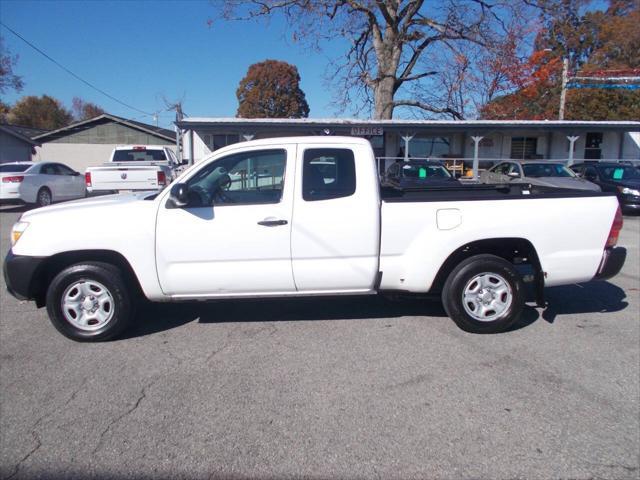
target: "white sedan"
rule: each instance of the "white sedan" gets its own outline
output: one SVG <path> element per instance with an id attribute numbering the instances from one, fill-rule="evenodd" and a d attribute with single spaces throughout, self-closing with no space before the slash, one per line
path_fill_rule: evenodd
<path id="1" fill-rule="evenodd" d="M 86 188 L 84 178 L 81 174 L 62 164 L 49 162 L 17 162 L 0 164 L 0 203 L 20 203 L 35 204 L 39 206 L 45 206 L 55 202 L 86 197 Z"/>

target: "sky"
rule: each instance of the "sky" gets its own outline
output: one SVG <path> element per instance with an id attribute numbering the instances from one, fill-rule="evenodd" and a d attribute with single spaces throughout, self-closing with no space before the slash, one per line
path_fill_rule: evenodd
<path id="1" fill-rule="evenodd" d="M 147 113 L 160 112 L 158 120 L 160 126 L 171 127 L 174 115 L 166 110 L 164 98 L 172 101 L 183 99 L 184 112 L 189 116 L 220 117 L 235 116 L 237 107 L 236 88 L 251 64 L 268 59 L 282 60 L 297 66 L 301 77 L 301 85 L 310 107 L 310 118 L 336 117 L 336 108 L 331 105 L 331 93 L 326 85 L 325 72 L 330 59 L 325 53 L 311 52 L 291 40 L 291 35 L 283 21 L 275 19 L 268 22 L 228 22 L 215 20 L 216 10 L 210 1 L 194 0 L 172 1 L 112 1 L 0 0 L 0 20 L 74 73 L 125 103 Z M 1 100 L 10 104 L 25 95 L 51 95 L 70 107 L 74 96 L 97 104 L 109 113 L 154 124 L 154 117 L 125 107 L 106 97 L 74 78 L 0 25 L 0 34 L 8 51 L 19 56 L 14 72 L 22 77 L 25 85 L 21 92 L 8 92 Z M 324 51 L 344 51 L 343 40 L 337 39 Z"/>

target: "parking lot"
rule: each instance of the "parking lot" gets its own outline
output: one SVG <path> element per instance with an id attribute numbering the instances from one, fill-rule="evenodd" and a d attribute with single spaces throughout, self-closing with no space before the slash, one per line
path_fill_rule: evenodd
<path id="1" fill-rule="evenodd" d="M 128 337 L 102 344 L 79 344 L 62 337 L 49 323 L 45 310 L 12 298 L 0 282 L 0 475 L 4 478 L 445 478 L 637 478 L 640 474 L 640 217 L 626 217 L 619 244 L 627 247 L 629 255 L 623 272 L 612 280 L 547 289 L 548 309 L 527 308 L 517 329 L 498 335 L 472 335 L 459 330 L 437 303 L 418 299 L 395 301 L 372 297 L 224 301 L 208 304 L 154 305 L 145 307 Z M 20 213 L 19 207 L 0 210 L 2 254 L 9 248 L 9 229 Z"/>

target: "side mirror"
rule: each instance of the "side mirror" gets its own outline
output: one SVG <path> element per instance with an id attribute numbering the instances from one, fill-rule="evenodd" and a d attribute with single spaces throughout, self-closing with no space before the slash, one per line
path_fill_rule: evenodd
<path id="1" fill-rule="evenodd" d="M 521 175 L 517 172 L 509 172 L 507 175 L 512 178 L 519 178 L 520 176 Z"/>
<path id="2" fill-rule="evenodd" d="M 181 165 L 187 165 L 189 163 L 188 159 L 182 159 L 182 161 L 178 164 Z"/>
<path id="3" fill-rule="evenodd" d="M 188 187 L 185 183 L 178 183 L 171 187 L 169 198 L 169 200 L 173 203 L 175 207 L 181 208 L 187 206 L 189 202 Z"/>

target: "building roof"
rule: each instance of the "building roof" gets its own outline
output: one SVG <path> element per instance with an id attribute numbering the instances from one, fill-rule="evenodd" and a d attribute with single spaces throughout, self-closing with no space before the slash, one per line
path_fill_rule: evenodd
<path id="1" fill-rule="evenodd" d="M 0 124 L 0 130 L 21 140 L 34 146 L 40 146 L 39 142 L 32 139 L 28 133 L 28 131 L 33 130 L 39 130 L 37 129 L 30 129 L 32 128 L 8 124 Z"/>
<path id="2" fill-rule="evenodd" d="M 640 121 L 580 121 L 538 120 L 406 120 L 402 119 L 382 120 L 360 119 L 323 119 L 305 118 L 301 119 L 261 118 L 254 119 L 238 118 L 223 118 L 189 117 L 177 122 L 177 126 L 184 129 L 203 127 L 231 127 L 258 128 L 263 127 L 272 128 L 277 126 L 295 129 L 301 129 L 331 127 L 341 129 L 355 127 L 381 127 L 389 130 L 400 131 L 415 129 L 481 131 L 492 130 L 548 130 L 579 131 L 589 130 L 640 131 Z"/>
<path id="3" fill-rule="evenodd" d="M 72 133 L 89 128 L 95 125 L 110 122 L 115 122 L 146 133 L 165 140 L 175 142 L 176 138 L 176 133 L 171 130 L 128 119 L 110 114 L 105 113 L 96 117 L 82 121 L 73 123 L 67 126 L 38 135 L 33 138 L 39 141 L 46 142 L 60 138 Z"/>

